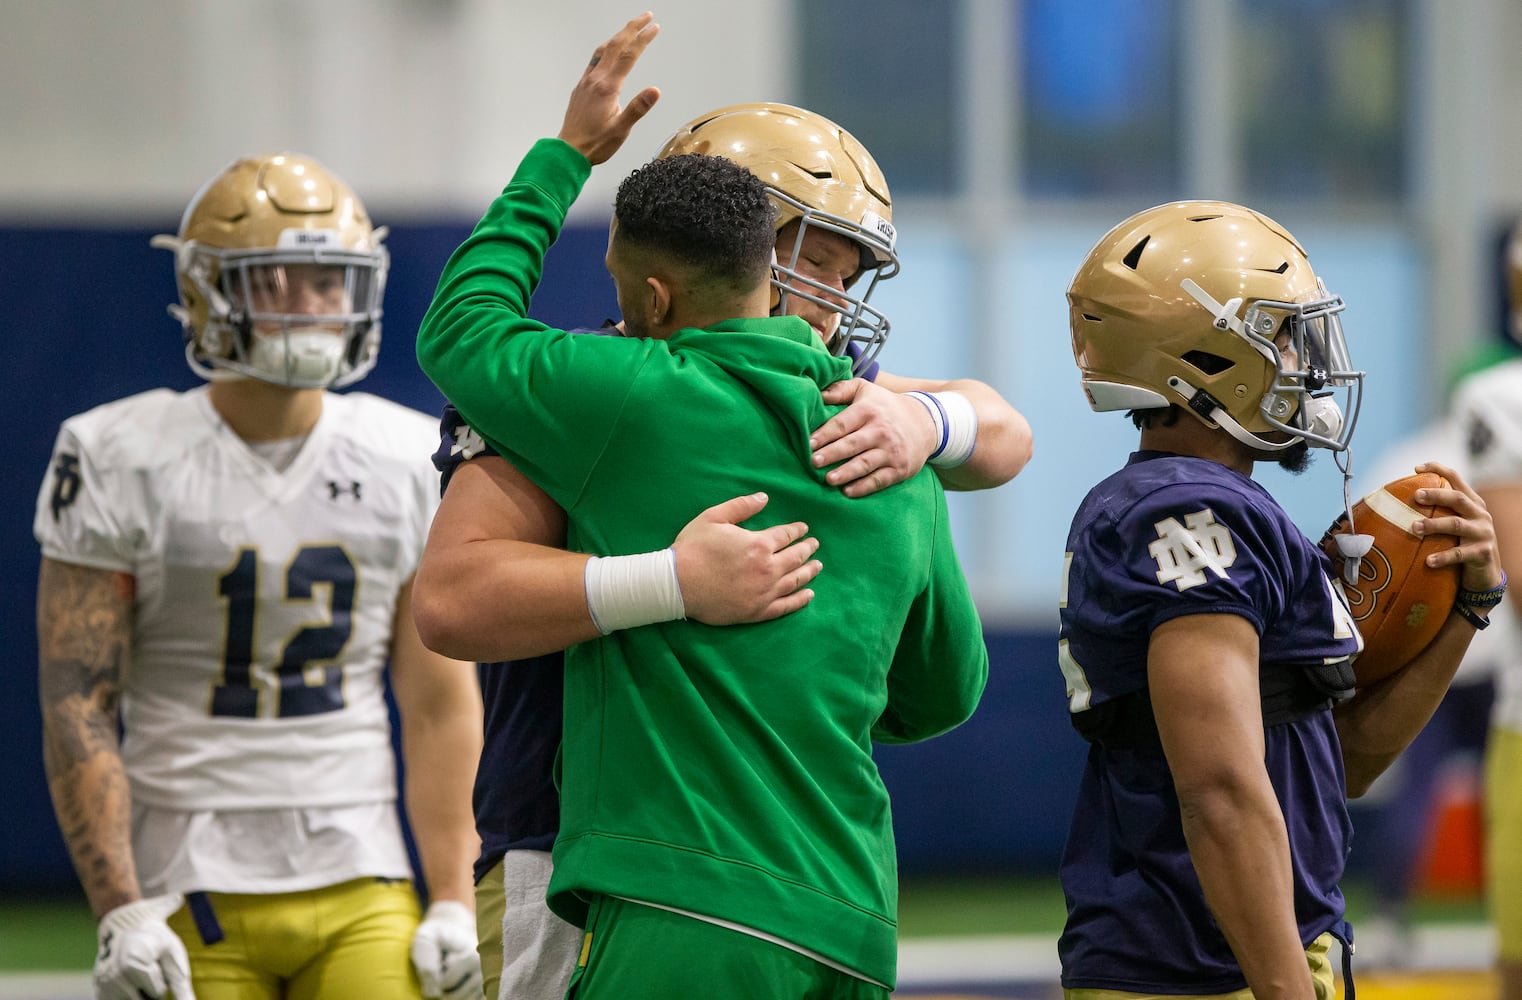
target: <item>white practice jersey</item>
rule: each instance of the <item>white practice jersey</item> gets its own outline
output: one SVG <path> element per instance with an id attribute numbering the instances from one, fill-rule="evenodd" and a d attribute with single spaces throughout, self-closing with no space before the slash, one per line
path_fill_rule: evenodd
<path id="1" fill-rule="evenodd" d="M 438 498 L 437 480 L 427 458 L 438 442 L 434 419 L 368 394 L 326 395 L 320 420 L 288 468 L 280 472 L 259 457 L 220 419 L 203 388 L 181 393 L 158 389 L 102 406 L 64 422 L 39 498 L 34 528 L 45 557 L 132 574 L 136 583 L 135 633 L 122 696 L 123 754 L 135 805 L 180 811 L 330 808 L 395 801 L 397 783 L 383 683 L 399 589 L 413 575 Z"/>
<path id="2" fill-rule="evenodd" d="M 1513 360 L 1484 370 L 1461 383 L 1456 396 L 1452 416 L 1464 441 L 1471 484 L 1482 491 L 1489 486 L 1522 485 L 1522 360 Z M 1522 644 L 1516 637 L 1522 634 L 1522 590 L 1512 580 L 1505 600 L 1490 614 L 1492 624 L 1481 636 L 1510 650 L 1497 673 L 1497 698 L 1493 714 L 1494 723 L 1522 733 Z M 1493 639 L 1491 633 L 1507 636 Z"/>

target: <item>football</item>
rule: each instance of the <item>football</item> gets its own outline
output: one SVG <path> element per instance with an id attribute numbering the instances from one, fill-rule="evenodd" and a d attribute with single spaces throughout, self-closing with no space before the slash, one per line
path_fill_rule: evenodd
<path id="1" fill-rule="evenodd" d="M 1420 537 L 1412 533 L 1412 525 L 1420 518 L 1453 514 L 1449 508 L 1415 503 L 1414 496 L 1419 489 L 1450 486 L 1445 478 L 1433 473 L 1420 473 L 1392 481 L 1356 503 L 1352 511 L 1355 533 L 1372 537 L 1371 547 L 1361 558 L 1348 559 L 1343 550 L 1349 542 L 1338 543 L 1338 537 L 1350 534 L 1346 513 L 1330 527 L 1320 543 L 1334 565 L 1366 647 L 1353 665 L 1359 686 L 1379 680 L 1404 667 L 1433 640 L 1455 601 L 1460 581 L 1460 567 L 1432 568 L 1425 565 L 1427 555 L 1454 546 L 1458 541 L 1452 534 Z"/>

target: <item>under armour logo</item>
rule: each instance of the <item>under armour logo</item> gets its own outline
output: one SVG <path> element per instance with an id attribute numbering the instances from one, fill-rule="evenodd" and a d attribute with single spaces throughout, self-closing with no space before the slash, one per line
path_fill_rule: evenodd
<path id="1" fill-rule="evenodd" d="M 472 459 L 486 450 L 487 446 L 483 438 L 470 425 L 462 424 L 454 430 L 455 443 L 451 449 L 451 455 L 460 455 L 467 461 Z"/>
<path id="2" fill-rule="evenodd" d="M 1215 522 L 1212 510 L 1206 508 L 1185 516 L 1184 525 L 1172 516 L 1154 524 L 1159 539 L 1149 544 L 1148 551 L 1158 565 L 1157 578 L 1160 583 L 1174 583 L 1180 592 L 1206 582 L 1205 569 L 1221 579 L 1229 578 L 1225 570 L 1235 562 L 1236 554 L 1230 531 Z"/>
<path id="3" fill-rule="evenodd" d="M 328 480 L 327 485 L 330 495 L 330 499 L 336 501 L 345 493 L 352 494 L 355 501 L 361 500 L 361 482 L 353 480 L 349 481 L 347 485 L 335 480 Z"/>

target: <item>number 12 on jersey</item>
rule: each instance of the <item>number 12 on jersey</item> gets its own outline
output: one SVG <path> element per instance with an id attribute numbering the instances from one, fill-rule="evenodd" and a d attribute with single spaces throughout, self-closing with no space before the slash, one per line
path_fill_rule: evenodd
<path id="1" fill-rule="evenodd" d="M 219 593 L 227 604 L 222 682 L 212 689 L 211 715 L 250 718 L 259 717 L 260 700 L 272 687 L 279 697 L 274 714 L 285 717 L 321 714 L 343 709 L 342 668 L 336 661 L 350 638 L 357 572 L 346 551 L 335 545 L 301 547 L 285 571 L 285 602 L 322 600 L 321 594 L 326 591 L 326 622 L 302 627 L 285 643 L 273 671 L 273 684 L 267 671 L 257 670 L 254 661 L 259 613 L 259 561 L 257 548 L 241 548 L 230 570 L 218 580 Z"/>

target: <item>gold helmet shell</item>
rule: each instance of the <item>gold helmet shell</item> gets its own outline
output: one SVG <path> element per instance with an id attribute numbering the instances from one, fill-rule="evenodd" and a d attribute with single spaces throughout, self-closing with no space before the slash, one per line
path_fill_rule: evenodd
<path id="1" fill-rule="evenodd" d="M 1302 439 L 1315 446 L 1344 450 L 1356 421 L 1363 374 L 1351 369 L 1338 315 L 1344 308 L 1341 298 L 1328 294 L 1298 241 L 1272 219 L 1240 205 L 1216 201 L 1180 201 L 1144 210 L 1114 227 L 1092 249 L 1073 278 L 1068 293 L 1072 347 L 1087 398 L 1093 410 L 1127 410 L 1182 405 L 1209 426 L 1219 426 L 1253 448 L 1277 452 Z M 1347 418 L 1330 397 L 1341 389 L 1348 394 Z"/>
<path id="2" fill-rule="evenodd" d="M 299 388 L 342 386 L 358 380 L 374 367 L 380 338 L 381 303 L 390 259 L 382 243 L 386 230 L 374 227 L 361 201 L 342 179 L 314 159 L 294 152 L 239 158 L 210 179 L 192 199 L 183 216 L 177 236 L 156 236 L 152 245 L 174 251 L 180 304 L 169 308 L 185 329 L 187 360 L 194 371 L 208 379 L 247 376 Z M 256 284 L 284 281 L 302 268 L 317 268 L 340 293 L 327 308 L 304 312 L 263 307 L 249 290 Z M 342 340 L 336 348 L 315 330 L 340 333 Z M 326 361 L 304 352 L 301 343 L 319 348 Z"/>
<path id="3" fill-rule="evenodd" d="M 786 296 L 799 295 L 840 315 L 840 323 L 831 346 L 842 353 L 849 342 L 859 371 L 878 353 L 890 327 L 884 314 L 867 304 L 875 284 L 896 274 L 899 268 L 891 196 L 883 174 L 866 148 L 842 127 L 821 115 L 786 104 L 763 102 L 727 106 L 700 115 L 678 129 L 657 154 L 657 158 L 690 153 L 722 156 L 747 168 L 763 180 L 778 207 L 778 232 L 795 222 L 800 224 L 790 246 L 778 246 L 775 309 L 786 312 Z M 860 267 L 846 282 L 846 295 L 799 273 L 798 265 L 805 236 L 813 228 L 847 237 L 860 251 Z M 856 288 L 863 275 L 871 275 L 864 289 Z"/>

